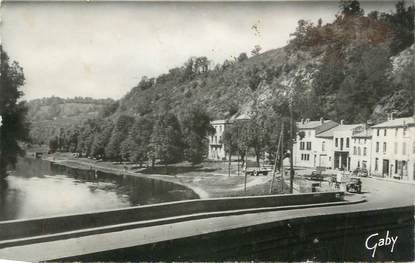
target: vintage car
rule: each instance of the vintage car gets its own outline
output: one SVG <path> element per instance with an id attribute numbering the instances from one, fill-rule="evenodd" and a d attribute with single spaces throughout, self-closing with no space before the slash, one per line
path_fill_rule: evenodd
<path id="1" fill-rule="evenodd" d="M 349 182 L 346 183 L 346 191 L 349 192 L 361 193 L 362 185 L 362 183 L 360 179 L 358 178 L 352 177 Z"/>
<path id="2" fill-rule="evenodd" d="M 367 169 L 357 168 L 354 170 L 353 170 L 352 174 L 355 176 L 364 177 L 368 177 L 368 171 Z"/>
<path id="3" fill-rule="evenodd" d="M 248 159 L 243 167 L 243 170 L 246 175 L 255 176 L 261 175 L 265 175 L 265 176 L 272 171 L 272 168 L 268 166 L 258 166 L 256 162 L 250 161 Z"/>
<path id="4" fill-rule="evenodd" d="M 324 179 L 324 174 L 323 176 L 322 171 L 318 170 L 313 170 L 315 171 L 312 171 L 310 175 L 306 175 L 305 178 L 309 180 L 318 181 L 323 181 Z"/>

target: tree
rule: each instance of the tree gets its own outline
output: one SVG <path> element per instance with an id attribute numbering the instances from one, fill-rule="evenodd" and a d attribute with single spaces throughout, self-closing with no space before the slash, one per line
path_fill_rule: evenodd
<path id="1" fill-rule="evenodd" d="M 360 5 L 359 1 L 355 0 L 341 0 L 339 6 L 341 15 L 344 17 L 355 16 L 360 16 L 364 15 L 364 11 L 361 7 L 360 9 Z"/>
<path id="2" fill-rule="evenodd" d="M 237 59 L 238 62 L 242 62 L 248 59 L 248 57 L 246 53 L 244 52 L 240 53 L 240 54 Z"/>
<path id="3" fill-rule="evenodd" d="M 153 128 L 153 122 L 150 118 L 146 117 L 141 117 L 136 120 L 131 128 L 127 139 L 122 142 L 121 147 L 121 154 L 123 159 L 127 159 L 133 162 L 139 162 L 142 167 L 143 162 L 147 160 L 148 156 L 149 148 L 150 144 L 150 140 Z"/>
<path id="4" fill-rule="evenodd" d="M 49 140 L 49 151 L 50 153 L 54 153 L 58 150 L 59 146 L 59 140 L 57 136 L 55 136 L 55 137 Z"/>
<path id="5" fill-rule="evenodd" d="M 224 130 L 222 137 L 222 141 L 221 142 L 223 143 L 225 152 L 228 156 L 228 174 L 230 177 L 230 171 L 232 155 L 236 153 L 237 149 L 237 137 L 235 130 L 236 131 L 232 126 Z"/>
<path id="6" fill-rule="evenodd" d="M 105 148 L 105 157 L 111 160 L 118 161 L 122 161 L 121 150 L 121 144 L 126 137 L 127 137 L 129 130 L 131 126 L 134 122 L 134 118 L 130 116 L 126 115 L 120 115 L 117 120 L 115 124 L 115 126 L 112 132 L 111 137 L 108 144 Z"/>
<path id="7" fill-rule="evenodd" d="M 7 175 L 7 167 L 10 166 L 14 167 L 17 161 L 17 157 L 23 155 L 24 151 L 19 144 L 19 141 L 27 141 L 28 139 L 29 126 L 25 119 L 27 112 L 27 108 L 24 102 L 18 102 L 18 99 L 22 97 L 23 93 L 20 89 L 24 84 L 25 79 L 24 77 L 23 68 L 15 61 L 10 64 L 8 55 L 3 49 L 3 48 L 0 44 L 0 59 L 1 63 L 0 90 L 0 115 L 2 119 L 2 123 L 0 127 L 0 178 L 5 178 Z"/>
<path id="8" fill-rule="evenodd" d="M 111 137 L 112 132 L 114 128 L 113 123 L 110 121 L 106 122 L 105 122 L 99 128 L 98 126 L 97 132 L 94 134 L 91 147 L 91 155 L 96 158 L 105 158 L 105 149 L 108 144 Z"/>
<path id="9" fill-rule="evenodd" d="M 179 122 L 176 116 L 172 113 L 165 113 L 167 114 L 160 115 L 155 123 L 151 137 L 151 141 L 150 146 L 155 158 L 159 159 L 161 163 L 165 165 L 177 162 L 183 160 L 183 145 L 181 127 Z"/>
<path id="10" fill-rule="evenodd" d="M 206 152 L 208 148 L 208 141 L 207 136 L 214 133 L 214 128 L 210 124 L 210 118 L 208 114 L 199 106 L 194 106 L 188 110 L 184 116 L 182 124 L 184 140 L 185 145 L 184 154 L 184 159 L 194 164 L 192 165 L 201 163 L 206 155 Z"/>
<path id="11" fill-rule="evenodd" d="M 252 51 L 251 52 L 252 56 L 256 56 L 260 54 L 260 52 L 262 49 L 263 48 L 259 45 L 255 45 Z"/>

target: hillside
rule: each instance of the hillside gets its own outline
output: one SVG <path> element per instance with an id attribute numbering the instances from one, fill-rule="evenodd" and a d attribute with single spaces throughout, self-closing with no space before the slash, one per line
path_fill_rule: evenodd
<path id="1" fill-rule="evenodd" d="M 123 114 L 138 116 L 156 116 L 167 109 L 180 116 L 193 104 L 202 105 L 213 118 L 225 118 L 235 114 L 241 114 L 263 106 L 271 106 L 281 104 L 293 91 L 296 96 L 296 117 L 315 118 L 325 117 L 338 121 L 343 119 L 347 122 L 370 122 L 375 123 L 385 119 L 387 112 L 394 110 L 397 116 L 407 116 L 413 113 L 413 59 L 414 55 L 413 36 L 413 27 L 407 21 L 413 21 L 413 8 L 398 8 L 395 14 L 387 14 L 371 13 L 366 16 L 357 12 L 353 15 L 338 14 L 335 22 L 323 25 L 320 21 L 318 25 L 301 20 L 288 45 L 282 48 L 268 51 L 248 58 L 243 53 L 237 58 L 214 66 L 204 57 L 192 58 L 181 67 L 172 69 L 167 73 L 153 79 L 145 78 L 121 100 L 113 118 Z"/>
<path id="2" fill-rule="evenodd" d="M 104 109 L 115 102 L 110 99 L 101 99 L 83 98 L 79 97 L 71 99 L 66 99 L 55 97 L 51 97 L 49 98 L 36 99 L 27 102 L 28 110 L 27 119 L 30 123 L 30 138 L 35 143 L 47 143 L 50 138 L 58 134 L 61 128 L 68 128 L 80 124 L 85 120 L 96 118 L 101 114 L 103 114 Z"/>

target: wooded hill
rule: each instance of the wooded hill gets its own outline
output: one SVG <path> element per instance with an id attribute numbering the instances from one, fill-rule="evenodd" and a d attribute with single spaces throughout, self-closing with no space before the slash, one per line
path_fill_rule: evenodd
<path id="1" fill-rule="evenodd" d="M 358 6 L 348 12 L 337 14 L 335 22 L 327 24 L 320 20 L 316 25 L 310 22 L 301 20 L 289 43 L 286 47 L 254 55 L 249 58 L 243 53 L 239 57 L 214 66 L 205 57 L 191 58 L 182 67 L 174 68 L 167 73 L 151 79 L 145 78 L 121 100 L 114 116 L 122 114 L 155 116 L 167 108 L 180 116 L 193 104 L 203 105 L 213 118 L 225 118 L 237 113 L 247 112 L 254 107 L 271 103 L 287 94 L 287 90 L 295 90 L 301 100 L 298 104 L 298 114 L 305 118 L 316 119 L 322 117 L 338 121 L 343 119 L 347 122 L 354 123 L 370 121 L 377 122 L 384 120 L 388 111 L 396 110 L 398 116 L 407 116 L 413 114 L 414 60 L 414 33 L 414 10 L 412 6 L 406 7 L 401 1 L 393 14 L 373 12 L 366 15 Z"/>

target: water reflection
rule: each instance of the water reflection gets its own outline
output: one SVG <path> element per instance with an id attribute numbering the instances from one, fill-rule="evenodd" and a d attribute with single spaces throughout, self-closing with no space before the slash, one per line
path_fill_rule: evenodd
<path id="1" fill-rule="evenodd" d="M 77 170 L 35 159 L 22 159 L 18 162 L 16 171 L 0 184 L 0 220 L 4 220 L 57 215 L 69 213 L 88 212 L 98 210 L 172 201 L 197 198 L 197 195 L 190 190 L 182 186 L 156 180 L 131 176 L 116 175 L 86 170 Z"/>

